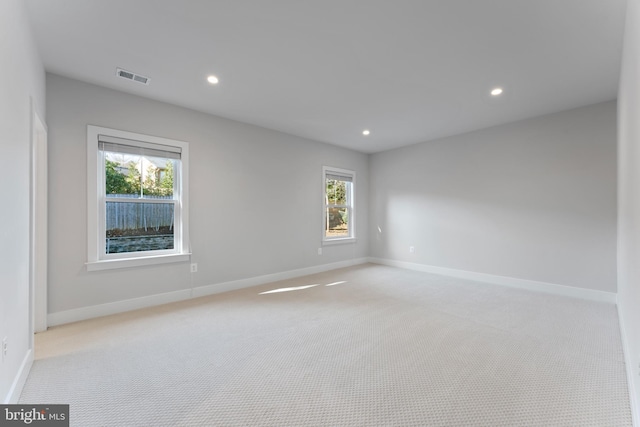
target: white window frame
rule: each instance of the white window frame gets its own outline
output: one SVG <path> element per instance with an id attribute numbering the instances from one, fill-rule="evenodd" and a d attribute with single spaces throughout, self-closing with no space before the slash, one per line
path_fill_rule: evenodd
<path id="1" fill-rule="evenodd" d="M 189 199 L 188 195 L 189 181 L 189 144 L 186 142 L 113 129 L 89 125 L 87 129 L 87 221 L 88 253 L 86 266 L 88 271 L 133 267 L 174 262 L 185 262 L 190 260 L 189 227 Z M 180 165 L 174 176 L 175 211 L 174 230 L 174 249 L 165 250 L 133 252 L 113 254 L 107 254 L 105 247 L 105 205 L 108 200 L 105 190 L 105 168 L 104 155 L 99 148 L 99 135 L 128 140 L 132 146 L 150 144 L 173 147 L 180 149 Z M 159 202 L 166 203 L 168 200 L 158 200 L 150 199 L 143 202 Z"/>
<path id="2" fill-rule="evenodd" d="M 322 192 L 324 201 L 322 207 L 322 244 L 327 245 L 350 243 L 356 242 L 355 225 L 356 227 L 355 212 L 355 199 L 356 175 L 356 171 L 327 166 L 323 166 L 322 171 Z M 347 195 L 347 205 L 334 205 L 347 208 L 349 215 L 349 237 L 327 237 L 325 233 L 325 229 L 327 221 L 327 208 L 326 179 L 328 174 L 340 175 L 351 178 L 351 184 L 349 193 Z"/>

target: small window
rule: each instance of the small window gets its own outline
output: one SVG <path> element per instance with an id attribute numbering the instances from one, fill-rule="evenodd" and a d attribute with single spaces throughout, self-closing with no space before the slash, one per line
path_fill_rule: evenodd
<path id="1" fill-rule="evenodd" d="M 89 247 L 88 270 L 134 266 L 171 261 L 188 261 L 188 202 L 187 191 L 188 143 L 92 126 L 88 126 L 88 178 L 89 214 L 88 223 Z"/>
<path id="2" fill-rule="evenodd" d="M 328 167 L 323 167 L 323 191 L 324 195 L 323 234 L 323 243 L 333 243 L 346 242 L 355 240 L 354 190 L 355 182 L 355 172 L 347 170 Z"/>

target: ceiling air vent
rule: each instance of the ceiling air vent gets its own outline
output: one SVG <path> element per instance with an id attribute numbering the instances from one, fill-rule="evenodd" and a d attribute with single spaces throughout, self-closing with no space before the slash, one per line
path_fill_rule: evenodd
<path id="1" fill-rule="evenodd" d="M 120 68 L 117 68 L 116 71 L 117 76 L 125 79 L 130 80 L 147 85 L 149 84 L 150 80 L 150 78 L 141 75 L 128 71 L 124 70 Z"/>

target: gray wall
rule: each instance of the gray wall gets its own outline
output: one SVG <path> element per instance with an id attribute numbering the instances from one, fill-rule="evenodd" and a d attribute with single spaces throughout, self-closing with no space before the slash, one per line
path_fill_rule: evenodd
<path id="1" fill-rule="evenodd" d="M 45 120 L 45 74 L 30 29 L 23 0 L 3 0 L 0 5 L 0 133 L 2 152 L 0 159 L 0 168 L 3 182 L 0 186 L 0 199 L 2 203 L 0 211 L 1 236 L 0 255 L 0 339 L 7 337 L 8 349 L 4 363 L 0 363 L 0 402 L 4 402 L 24 360 L 28 355 L 30 343 L 29 294 L 29 243 L 31 120 L 31 98 L 33 100 L 41 118 Z"/>
<path id="2" fill-rule="evenodd" d="M 640 120 L 640 78 L 640 2 L 636 0 L 629 0 L 618 102 L 618 192 L 618 307 L 621 319 L 623 339 L 626 343 L 627 362 L 630 372 L 632 399 L 635 405 L 635 424 L 640 426 L 640 262 Z"/>
<path id="3" fill-rule="evenodd" d="M 353 259 L 367 256 L 368 159 L 367 155 L 162 103 L 50 74 L 47 78 L 47 90 L 49 138 L 49 243 L 49 313 L 197 287 Z M 199 272 L 191 275 L 187 262 L 114 271 L 86 272 L 84 264 L 87 259 L 86 205 L 86 128 L 90 124 L 190 142 L 190 236 L 194 262 L 199 263 Z M 357 226 L 357 243 L 324 247 L 323 256 L 316 254 L 321 242 L 322 212 L 322 165 L 356 170 L 358 179 L 356 191 Z"/>
<path id="4" fill-rule="evenodd" d="M 370 202 L 371 256 L 380 258 L 612 292 L 616 290 L 616 106 L 613 101 L 376 154 L 370 157 Z M 409 246 L 415 246 L 415 253 L 409 253 Z"/>

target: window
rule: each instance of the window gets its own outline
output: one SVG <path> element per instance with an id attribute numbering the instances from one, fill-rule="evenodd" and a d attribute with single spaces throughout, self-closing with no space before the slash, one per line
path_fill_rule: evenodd
<path id="1" fill-rule="evenodd" d="M 354 198 L 355 172 L 347 170 L 328 167 L 323 167 L 323 193 L 324 198 L 323 231 L 323 241 L 325 244 L 345 242 L 350 242 L 355 240 L 355 231 Z"/>
<path id="2" fill-rule="evenodd" d="M 188 144 L 184 142 L 88 125 L 87 151 L 88 155 L 88 270 L 96 270 L 189 260 L 188 225 Z"/>

